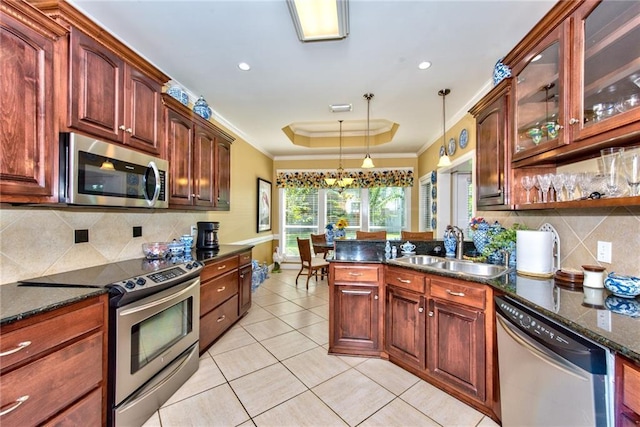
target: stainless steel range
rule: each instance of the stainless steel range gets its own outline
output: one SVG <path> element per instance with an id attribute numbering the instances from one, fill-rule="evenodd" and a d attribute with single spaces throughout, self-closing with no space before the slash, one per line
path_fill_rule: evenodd
<path id="1" fill-rule="evenodd" d="M 21 286 L 92 287 L 106 287 L 110 295 L 109 328 L 108 419 L 109 425 L 122 426 L 141 426 L 198 368 L 198 358 L 200 274 L 203 264 L 196 260 L 173 259 L 157 261 L 134 259 L 23 281 Z"/>

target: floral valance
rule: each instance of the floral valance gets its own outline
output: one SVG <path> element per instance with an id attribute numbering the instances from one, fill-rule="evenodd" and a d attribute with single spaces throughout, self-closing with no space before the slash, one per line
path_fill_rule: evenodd
<path id="1" fill-rule="evenodd" d="M 412 169 L 398 169 L 394 170 L 358 171 L 343 171 L 343 177 L 353 178 L 353 183 L 345 188 L 399 187 L 409 187 L 413 186 L 414 178 Z M 276 186 L 279 188 L 333 188 L 325 182 L 325 178 L 337 178 L 337 171 L 297 171 L 277 172 L 276 177 Z"/>

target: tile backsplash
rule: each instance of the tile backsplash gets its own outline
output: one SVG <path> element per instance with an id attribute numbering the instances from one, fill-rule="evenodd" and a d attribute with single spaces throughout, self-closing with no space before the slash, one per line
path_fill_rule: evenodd
<path id="1" fill-rule="evenodd" d="M 490 222 L 498 221 L 504 226 L 510 226 L 516 223 L 524 224 L 528 229 L 538 229 L 542 224 L 549 223 L 556 229 L 560 238 L 560 249 L 561 267 L 581 270 L 581 265 L 601 265 L 609 272 L 640 277 L 640 206 L 631 207 L 572 209 L 533 211 L 503 212 L 484 211 L 478 212 L 476 216 L 482 216 Z M 598 241 L 612 242 L 612 260 L 610 264 L 597 261 L 596 251 Z"/>
<path id="2" fill-rule="evenodd" d="M 64 209 L 48 208 L 37 208 L 3 207 L 0 211 L 0 285 L 24 279 L 103 264 L 109 262 L 142 257 L 141 244 L 147 242 L 173 240 L 183 234 L 189 234 L 191 227 L 199 221 L 216 221 L 211 212 L 107 210 L 84 208 L 68 208 Z M 88 230 L 89 241 L 85 243 L 75 243 L 75 230 Z M 142 227 L 142 237 L 133 237 L 133 226 Z"/>

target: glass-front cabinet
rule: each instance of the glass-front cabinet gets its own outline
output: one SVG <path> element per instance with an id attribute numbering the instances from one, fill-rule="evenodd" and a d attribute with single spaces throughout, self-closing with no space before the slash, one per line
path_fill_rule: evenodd
<path id="1" fill-rule="evenodd" d="M 577 73 L 573 78 L 574 102 L 572 110 L 572 139 L 576 141 L 631 124 L 640 120 L 640 1 L 605 0 L 599 3 L 587 2 L 575 14 L 576 53 Z"/>

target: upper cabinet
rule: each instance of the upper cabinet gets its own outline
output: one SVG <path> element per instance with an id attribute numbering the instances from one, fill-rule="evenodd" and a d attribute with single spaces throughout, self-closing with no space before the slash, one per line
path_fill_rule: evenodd
<path id="1" fill-rule="evenodd" d="M 116 143 L 124 144 L 141 151 L 165 157 L 162 117 L 162 85 L 171 79 L 63 0 L 28 0 L 33 4 L 69 30 L 69 38 L 65 53 L 59 59 L 61 93 L 58 98 L 61 107 L 60 118 L 61 131 L 74 130 Z"/>
<path id="2" fill-rule="evenodd" d="M 29 5 L 19 1 L 3 1 L 0 5 L 0 83 L 0 113 L 2 130 L 0 136 L 0 202 L 35 203 L 56 201 L 57 192 L 54 183 L 57 177 L 57 150 L 58 130 L 55 118 L 56 110 L 55 105 L 56 89 L 54 83 L 54 59 L 66 30 Z"/>

